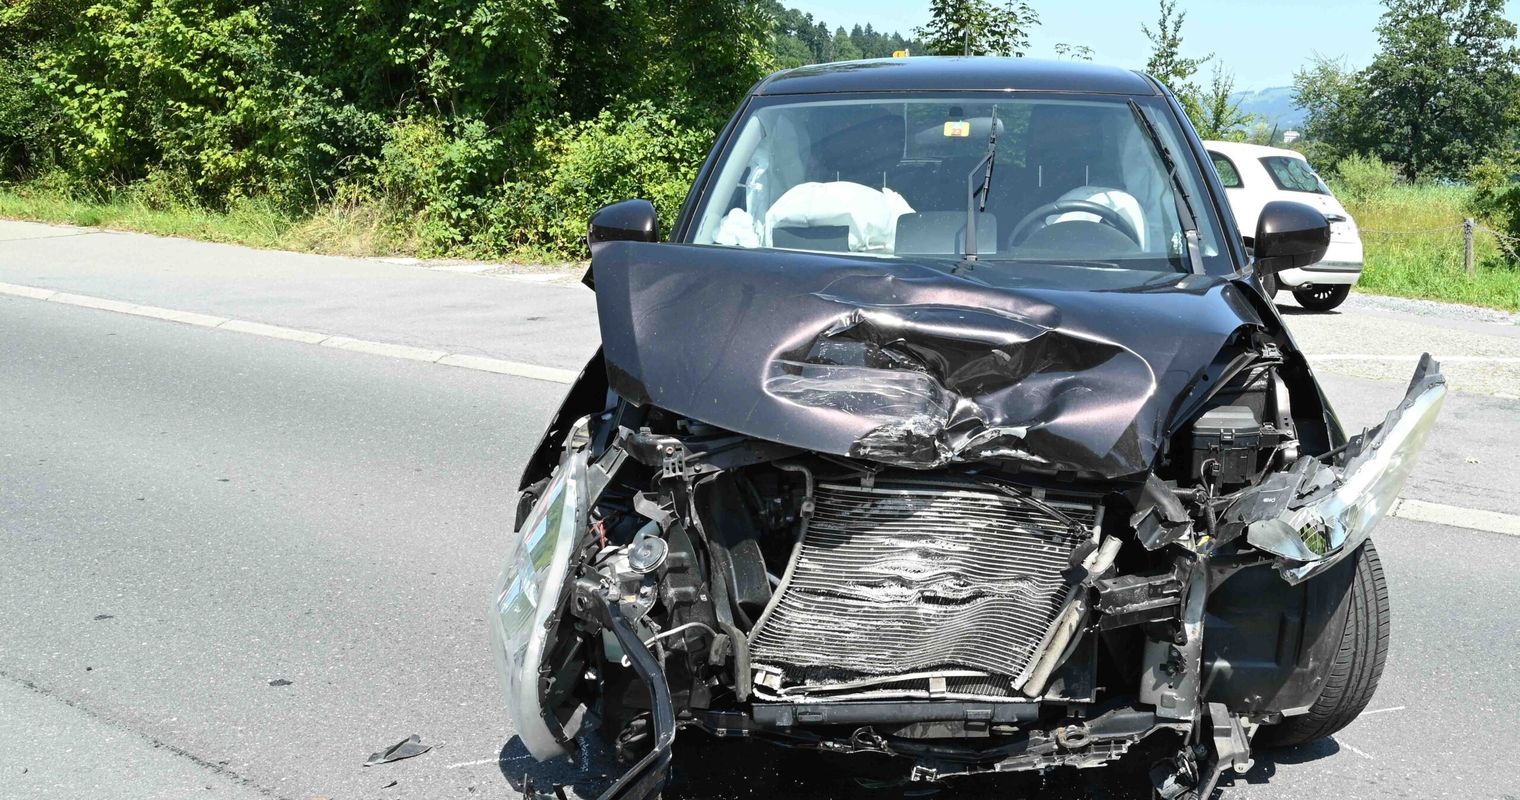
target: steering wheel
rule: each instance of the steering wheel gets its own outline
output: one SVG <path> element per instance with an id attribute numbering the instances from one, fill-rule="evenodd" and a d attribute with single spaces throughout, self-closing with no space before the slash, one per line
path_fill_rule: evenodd
<path id="1" fill-rule="evenodd" d="M 1008 240 L 1009 248 L 1022 241 L 1030 233 L 1038 222 L 1044 228 L 1044 221 L 1054 215 L 1075 212 L 1095 215 L 1139 245 L 1140 238 L 1133 225 L 1115 209 L 1092 201 L 1077 199 L 1063 199 L 1042 205 L 1023 217 L 1013 230 Z"/>

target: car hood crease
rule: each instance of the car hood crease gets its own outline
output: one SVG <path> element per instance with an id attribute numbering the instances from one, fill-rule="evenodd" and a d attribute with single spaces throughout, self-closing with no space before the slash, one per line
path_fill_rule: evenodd
<path id="1" fill-rule="evenodd" d="M 1152 468 L 1182 400 L 1237 331 L 1262 323 L 1241 287 L 1228 278 L 1078 266 L 893 258 L 620 242 L 604 246 L 592 263 L 609 385 L 623 397 L 754 437 L 827 453 L 923 470 L 957 462 L 1007 459 L 1028 468 L 1098 479 L 1135 478 Z"/>

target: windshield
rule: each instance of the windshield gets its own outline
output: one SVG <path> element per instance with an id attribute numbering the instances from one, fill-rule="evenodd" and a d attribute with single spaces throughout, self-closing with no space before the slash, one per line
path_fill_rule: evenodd
<path id="1" fill-rule="evenodd" d="M 688 239 L 695 244 L 857 253 L 885 257 L 906 255 L 964 257 L 969 208 L 977 208 L 973 249 L 980 259 L 1090 264 L 1158 271 L 1189 271 L 1187 234 L 1196 214 L 1200 252 L 1213 271 L 1229 272 L 1213 210 L 1171 114 L 1157 99 L 1092 96 L 985 94 L 961 96 L 921 95 L 759 98 L 752 103 L 713 171 Z M 1159 148 L 1169 149 L 1190 203 L 1181 203 Z M 1157 132 L 1154 140 L 1136 114 L 1145 114 Z M 987 157 L 993 132 L 996 136 L 989 183 Z"/>

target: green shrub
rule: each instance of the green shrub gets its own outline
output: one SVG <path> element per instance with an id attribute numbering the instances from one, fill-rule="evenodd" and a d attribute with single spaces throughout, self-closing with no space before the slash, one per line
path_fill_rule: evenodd
<path id="1" fill-rule="evenodd" d="M 376 168 L 375 181 L 388 207 L 411 218 L 400 221 L 423 254 L 434 255 L 461 250 L 481 227 L 491 192 L 498 186 L 512 151 L 508 139 L 476 119 L 447 121 L 434 117 L 420 117 L 401 120 L 390 127 Z"/>
<path id="2" fill-rule="evenodd" d="M 1353 202 L 1369 200 L 1393 188 L 1397 181 L 1395 168 L 1373 155 L 1353 154 L 1338 162 L 1331 180 L 1338 195 Z"/>
<path id="3" fill-rule="evenodd" d="M 1501 233 L 1511 237 L 1520 237 L 1520 153 L 1511 152 L 1499 156 L 1491 157 L 1475 165 L 1470 175 L 1473 191 L 1468 207 L 1470 213 Z"/>
<path id="4" fill-rule="evenodd" d="M 669 227 L 679 210 L 713 135 L 708 130 L 689 127 L 674 114 L 645 101 L 602 111 L 596 118 L 579 124 L 549 125 L 540 127 L 537 152 L 544 165 L 541 174 L 520 175 L 495 193 L 490 225 L 481 242 L 488 247 L 531 250 L 564 257 L 586 257 L 584 240 L 588 218 L 598 207 L 633 197 L 652 200 L 664 225 Z"/>

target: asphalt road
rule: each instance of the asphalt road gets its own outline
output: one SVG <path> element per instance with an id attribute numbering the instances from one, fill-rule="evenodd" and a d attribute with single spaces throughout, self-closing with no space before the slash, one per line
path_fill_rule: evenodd
<path id="1" fill-rule="evenodd" d="M 255 337 L 15 297 L 0 296 L 0 728 L 0 798 L 326 797 L 331 798 L 515 797 L 525 773 L 595 795 L 598 770 L 530 762 L 500 713 L 483 620 L 521 462 L 564 386 Z M 1519 750 L 1520 638 L 1511 603 L 1520 570 L 1520 538 L 1391 518 L 1377 537 L 1393 589 L 1394 650 L 1373 711 L 1330 741 L 1259 756 L 1256 768 L 1227 787 L 1225 798 L 1506 798 L 1520 796 L 1509 755 Z M 513 317 L 565 351 L 554 355 L 492 329 L 483 350 L 563 366 L 585 342 L 582 319 L 561 318 L 562 334 L 529 317 L 576 307 L 568 289 L 414 270 L 410 287 L 364 287 L 356 265 L 352 299 L 329 274 L 323 289 L 347 310 L 326 316 L 244 285 L 245 307 L 285 308 L 284 325 L 328 318 L 335 332 L 382 336 L 412 290 L 477 304 L 482 324 Z M 1455 393 L 1407 494 L 1443 503 L 1507 512 L 1519 482 L 1520 401 L 1487 393 Z M 861 789 L 833 763 L 684 740 L 672 795 L 684 797 L 893 797 L 896 792 Z M 942 796 L 1140 797 L 1144 763 L 1113 773 L 1058 773 L 1038 782 L 973 783 Z M 1338 410 L 1353 425 L 1373 424 L 1402 391 L 1400 382 L 1331 375 L 1325 379 Z M 436 748 L 409 761 L 364 768 L 367 755 L 416 733 Z M 0 281 L 49 285 L 46 268 L 14 256 L 0 249 Z M 1369 313 L 1342 317 L 1381 334 L 1371 346 L 1423 335 Z M 171 289 L 142 288 L 136 268 L 115 277 L 147 303 Z M 417 340 L 470 335 L 441 316 Z M 110 275 L 93 277 L 93 293 L 112 297 Z M 394 303 L 395 314 L 364 314 L 365 303 Z M 51 280 L 84 280 L 60 261 Z M 1464 326 L 1429 323 L 1456 337 Z"/>

